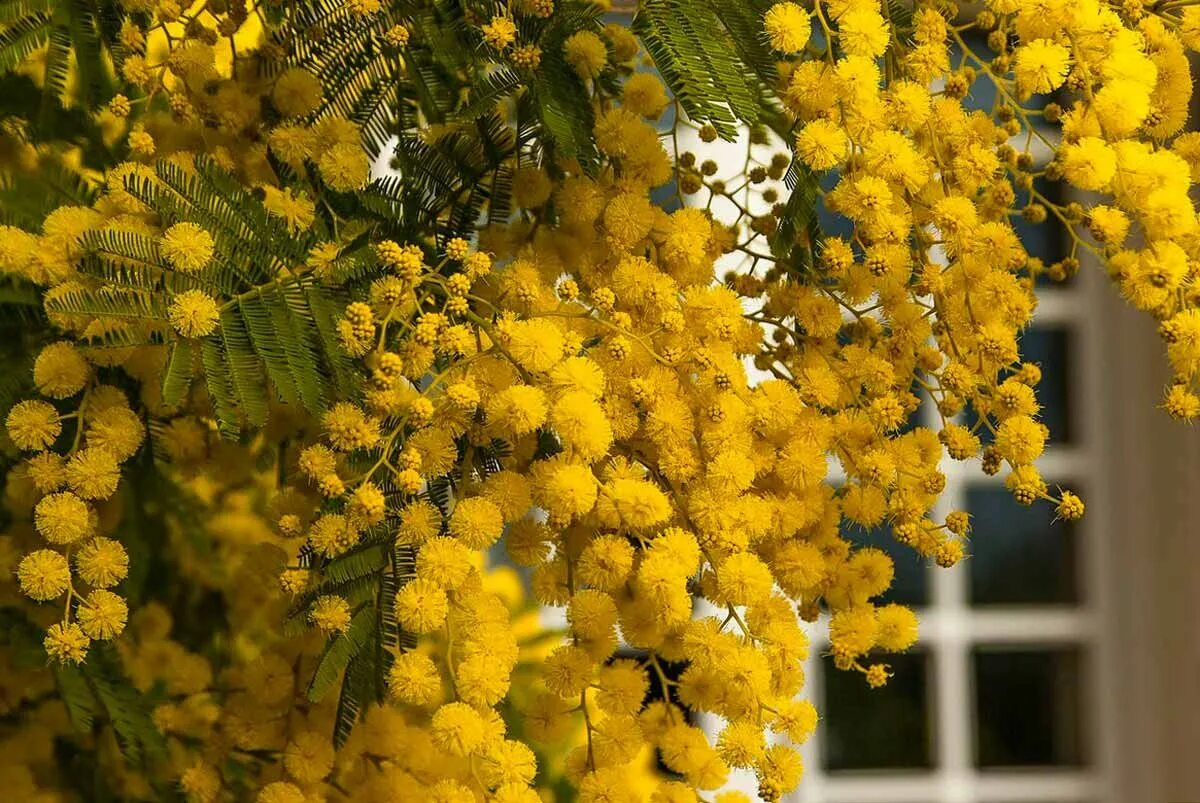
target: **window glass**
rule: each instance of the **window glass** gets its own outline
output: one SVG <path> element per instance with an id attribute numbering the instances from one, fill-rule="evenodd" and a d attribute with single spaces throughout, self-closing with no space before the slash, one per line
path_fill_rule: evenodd
<path id="1" fill-rule="evenodd" d="M 1081 696 L 1080 650 L 1076 647 L 1014 649 L 979 647 L 973 653 L 976 711 L 976 765 L 982 768 L 1078 766 L 1084 763 L 1079 701 Z"/>
<path id="2" fill-rule="evenodd" d="M 1077 531 L 1074 522 L 1054 521 L 1044 505 L 1024 506 L 1017 503 L 1004 487 L 990 486 L 969 486 L 966 492 L 966 508 L 972 517 L 973 532 L 968 546 L 969 598 L 972 605 L 981 606 L 989 605 L 1072 604 L 1080 601 L 1076 549 Z M 1063 483 L 1064 487 L 1074 487 L 1069 483 Z"/>
<path id="3" fill-rule="evenodd" d="M 930 768 L 934 765 L 932 700 L 930 694 L 934 687 L 933 662 L 928 653 L 917 651 L 907 654 L 889 655 L 884 658 L 895 674 L 884 688 L 873 689 L 868 686 L 861 673 L 836 670 L 830 658 L 823 663 L 824 695 L 822 715 L 823 739 L 823 766 L 830 771 L 885 769 L 917 770 Z"/>

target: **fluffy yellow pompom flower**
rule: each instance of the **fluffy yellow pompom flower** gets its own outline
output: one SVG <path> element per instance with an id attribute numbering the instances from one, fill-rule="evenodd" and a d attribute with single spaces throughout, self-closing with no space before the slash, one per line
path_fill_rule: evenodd
<path id="1" fill-rule="evenodd" d="M 782 53 L 797 53 L 805 48 L 811 35 L 811 21 L 807 11 L 795 2 L 778 2 L 765 13 L 764 26 L 772 47 Z"/>
<path id="2" fill-rule="evenodd" d="M 91 500 L 101 500 L 109 498 L 116 491 L 120 478 L 120 467 L 115 457 L 106 449 L 98 447 L 89 447 L 76 452 L 66 464 L 65 474 L 68 485 L 81 498 Z"/>
<path id="3" fill-rule="evenodd" d="M 351 498 L 348 510 L 351 517 L 362 523 L 369 525 L 374 525 L 382 522 L 386 514 L 386 500 L 382 491 L 373 483 L 368 481 L 361 484 L 354 492 Z"/>
<path id="4" fill-rule="evenodd" d="M 438 629 L 445 621 L 449 607 L 446 593 L 440 586 L 431 580 L 418 577 L 405 584 L 395 596 L 395 613 L 398 620 L 405 629 L 415 633 L 426 633 Z"/>
<path id="5" fill-rule="evenodd" d="M 765 744 L 762 727 L 757 723 L 745 720 L 730 722 L 722 731 L 718 738 L 717 750 L 722 760 L 734 767 L 749 768 L 763 755 Z"/>
<path id="6" fill-rule="evenodd" d="M 853 658 L 868 652 L 875 644 L 879 626 L 873 608 L 869 606 L 858 606 L 835 613 L 830 622 L 829 629 L 830 642 L 834 656 L 839 659 Z"/>
<path id="7" fill-rule="evenodd" d="M 302 790 L 292 783 L 279 781 L 268 784 L 260 790 L 256 798 L 256 803 L 307 803 L 307 798 Z"/>
<path id="8" fill-rule="evenodd" d="M 62 431 L 62 427 L 57 410 L 47 402 L 36 400 L 29 400 L 18 403 L 11 409 L 6 419 L 6 429 L 11 439 L 21 450 L 43 450 L 52 445 Z"/>
<path id="9" fill-rule="evenodd" d="M 765 754 L 755 767 L 760 781 L 760 789 L 767 790 L 774 800 L 785 794 L 793 790 L 799 785 L 804 769 L 802 758 L 797 751 L 786 745 L 779 744 L 768 747 Z"/>
<path id="10" fill-rule="evenodd" d="M 499 508 L 485 497 L 472 497 L 458 501 L 450 518 L 449 527 L 450 533 L 472 549 L 483 549 L 489 546 L 499 538 L 503 530 L 504 518 Z"/>
<path id="11" fill-rule="evenodd" d="M 612 428 L 601 406 L 590 394 L 580 391 L 570 391 L 562 395 L 551 410 L 549 421 L 565 447 L 575 456 L 589 463 L 600 459 L 607 453 L 613 439 Z"/>
<path id="12" fill-rule="evenodd" d="M 1071 62 L 1070 51 L 1064 46 L 1047 39 L 1038 39 L 1022 45 L 1016 49 L 1013 68 L 1018 87 L 1024 94 L 1052 92 L 1063 84 L 1069 71 Z"/>
<path id="13" fill-rule="evenodd" d="M 902 652 L 916 643 L 918 636 L 918 620 L 916 614 L 910 609 L 902 605 L 888 604 L 877 609 L 876 614 L 878 624 L 877 647 L 890 652 Z"/>
<path id="14" fill-rule="evenodd" d="M 575 698 L 588 686 L 594 666 L 593 658 L 584 650 L 575 645 L 564 645 L 559 647 L 545 660 L 543 674 L 547 687 L 553 692 L 564 698 Z"/>
<path id="15" fill-rule="evenodd" d="M 484 742 L 486 734 L 485 724 L 479 713 L 465 703 L 453 702 L 442 706 L 433 715 L 431 725 L 433 740 L 436 745 L 451 755 L 464 757 L 478 751 Z"/>
<path id="16" fill-rule="evenodd" d="M 193 274 L 204 268 L 211 260 L 215 250 L 214 240 L 210 233 L 198 225 L 188 222 L 180 222 L 169 227 L 160 238 L 159 247 L 164 257 L 173 268 L 184 273 Z"/>
<path id="17" fill-rule="evenodd" d="M 579 639 L 594 643 L 601 650 L 592 654 L 607 655 L 604 647 L 615 647 L 615 628 L 617 621 L 617 610 L 612 597 L 600 591 L 589 589 L 576 591 L 568 604 L 567 615 L 572 631 Z"/>
<path id="18" fill-rule="evenodd" d="M 360 145 L 344 143 L 336 145 L 320 154 L 318 158 L 318 165 L 323 179 L 328 186 L 338 192 L 349 192 L 360 188 L 369 181 L 370 167 L 367 156 Z"/>
<path id="19" fill-rule="evenodd" d="M 515 471 L 505 470 L 488 476 L 481 489 L 481 495 L 493 503 L 500 511 L 504 521 L 510 523 L 522 518 L 529 510 L 532 504 L 531 483 L 527 477 Z"/>
<path id="20" fill-rule="evenodd" d="M 283 764 L 289 775 L 302 783 L 309 784 L 317 782 L 332 771 L 335 756 L 333 747 L 328 737 L 314 731 L 302 731 L 294 736 L 285 749 L 283 757 Z"/>
<path id="21" fill-rule="evenodd" d="M 180 777 L 180 788 L 191 799 L 199 801 L 215 801 L 220 793 L 221 785 L 221 777 L 215 768 L 207 764 L 198 762 L 185 770 Z"/>
<path id="22" fill-rule="evenodd" d="M 33 371 L 35 385 L 42 394 L 52 398 L 63 399 L 75 395 L 84 387 L 90 375 L 91 370 L 86 360 L 72 343 L 61 341 L 49 345 L 42 349 L 35 361 Z"/>
<path id="23" fill-rule="evenodd" d="M 891 32 L 887 23 L 879 13 L 871 8 L 851 8 L 838 21 L 838 39 L 848 55 L 876 59 L 886 51 L 891 38 Z"/>
<path id="24" fill-rule="evenodd" d="M 64 482 L 63 471 L 65 462 L 61 456 L 53 452 L 46 451 L 36 454 L 25 461 L 24 466 L 27 475 L 39 492 L 45 494 L 60 489 Z"/>
<path id="25" fill-rule="evenodd" d="M 703 732 L 698 728 L 682 724 L 669 727 L 660 742 L 660 749 L 663 762 L 670 768 L 684 775 L 689 783 L 701 789 L 714 789 L 724 784 L 728 774 L 728 768 L 708 742 Z"/>
<path id="26" fill-rule="evenodd" d="M 335 557 L 343 553 L 353 545 L 359 539 L 359 532 L 354 522 L 339 514 L 324 514 L 313 524 L 308 536 L 308 541 L 315 551 L 325 557 Z"/>
<path id="27" fill-rule="evenodd" d="M 649 687 L 647 672 L 633 660 L 621 659 L 599 669 L 597 683 L 598 687 L 597 702 L 602 709 L 611 714 L 624 714 L 635 715 L 640 711 Z"/>
<path id="28" fill-rule="evenodd" d="M 458 665 L 455 675 L 455 688 L 461 700 L 476 707 L 494 706 L 504 698 L 510 687 L 509 668 L 500 657 L 481 653 L 469 656 Z"/>
<path id="29" fill-rule="evenodd" d="M 472 570 L 471 551 L 456 539 L 440 536 L 428 540 L 418 552 L 417 563 L 417 573 L 418 579 L 424 578 L 444 588 L 452 590 L 458 588 L 466 581 Z"/>
<path id="30" fill-rule="evenodd" d="M 334 595 L 324 595 L 317 598 L 312 605 L 308 613 L 308 619 L 312 624 L 325 633 L 330 635 L 345 632 L 349 627 L 351 619 L 351 613 L 349 604 L 344 598 Z"/>
<path id="31" fill-rule="evenodd" d="M 641 797 L 636 788 L 636 782 L 626 768 L 618 766 L 600 768 L 583 776 L 578 785 L 578 803 L 608 803 L 613 800 L 622 803 L 637 801 Z"/>
<path id="32" fill-rule="evenodd" d="M 416 705 L 425 705 L 435 701 L 441 696 L 442 684 L 436 665 L 429 656 L 421 652 L 409 651 L 397 656 L 389 671 L 388 680 L 388 689 L 391 696 L 399 701 Z"/>
<path id="33" fill-rule="evenodd" d="M 168 318 L 174 330 L 180 335 L 186 338 L 199 338 L 207 336 L 216 330 L 220 315 L 218 305 L 212 297 L 199 290 L 187 290 L 175 296 L 168 310 Z"/>
<path id="34" fill-rule="evenodd" d="M 624 107 L 646 118 L 657 119 L 670 101 L 661 82 L 654 74 L 638 72 L 632 75 L 626 80 L 623 90 L 623 96 Z"/>
<path id="35" fill-rule="evenodd" d="M 770 570 L 763 561 L 750 553 L 742 552 L 731 556 L 721 563 L 717 572 L 718 587 L 725 602 L 737 605 L 752 605 L 761 601 L 770 595 L 773 579 Z"/>
<path id="36" fill-rule="evenodd" d="M 629 249 L 649 235 L 654 223 L 654 209 L 649 200 L 639 194 L 624 192 L 614 197 L 608 204 L 603 215 L 604 227 L 609 241 L 616 250 Z"/>
<path id="37" fill-rule="evenodd" d="M 546 420 L 547 406 L 545 393 L 539 388 L 526 385 L 513 385 L 486 400 L 485 407 L 489 420 L 498 428 L 515 436 L 521 436 L 534 431 Z"/>
<path id="38" fill-rule="evenodd" d="M 86 656 L 90 640 L 77 623 L 57 623 L 48 628 L 43 644 L 48 655 L 53 659 L 61 663 L 81 663 Z"/>
<path id="39" fill-rule="evenodd" d="M 663 522 L 670 516 L 671 508 L 667 497 L 656 485 L 644 480 L 628 478 L 617 478 L 602 486 L 596 505 L 596 513 L 601 522 L 610 527 L 620 527 L 636 530 L 654 526 Z"/>
<path id="40" fill-rule="evenodd" d="M 34 600 L 45 601 L 55 599 L 65 592 L 70 583 L 70 569 L 67 559 L 59 552 L 47 548 L 28 553 L 19 563 L 17 573 L 19 583 L 22 593 Z"/>
<path id="41" fill-rule="evenodd" d="M 577 575 L 580 581 L 600 590 L 612 592 L 617 591 L 627 580 L 633 567 L 634 559 L 634 549 L 625 537 L 611 535 L 604 535 L 595 538 L 586 546 L 577 563 L 576 568 Z"/>
<path id="42" fill-rule="evenodd" d="M 87 504 L 75 494 L 70 492 L 61 492 L 45 496 L 36 506 L 34 519 L 37 530 L 49 542 L 55 544 L 71 544 L 91 534 L 93 527 L 90 510 Z"/>
<path id="43" fill-rule="evenodd" d="M 320 104 L 323 98 L 323 88 L 319 79 L 311 73 L 301 68 L 290 68 L 282 73 L 276 80 L 271 97 L 276 108 L 286 117 L 298 117 L 306 115 L 315 110 Z"/>
<path id="44" fill-rule="evenodd" d="M 555 519 L 567 520 L 584 515 L 594 508 L 598 497 L 599 484 L 588 466 L 559 459 L 555 459 L 540 467 L 535 493 L 536 501 Z"/>
<path id="45" fill-rule="evenodd" d="M 97 537 L 88 542 L 75 555 L 76 569 L 83 580 L 95 588 L 109 588 L 119 583 L 128 573 L 129 560 L 127 552 L 121 543 L 109 538 Z"/>
<path id="46" fill-rule="evenodd" d="M 118 461 L 122 461 L 133 455 L 140 446 L 145 436 L 145 428 L 137 414 L 123 404 L 118 404 L 100 411 L 90 419 L 86 433 L 88 446 L 102 449 L 112 454 Z"/>
<path id="47" fill-rule="evenodd" d="M 315 144 L 315 138 L 311 130 L 307 126 L 292 124 L 277 126 L 269 135 L 268 140 L 271 151 L 281 159 L 291 165 L 300 166 L 304 160 L 311 157 Z"/>
<path id="48" fill-rule="evenodd" d="M 441 513 L 430 503 L 424 500 L 419 500 L 401 509 L 400 514 L 400 521 L 397 530 L 397 540 L 403 544 L 420 544 L 436 536 L 441 526 Z"/>
<path id="49" fill-rule="evenodd" d="M 1028 416 L 1014 416 L 1001 423 L 996 435 L 995 446 L 1000 455 L 1015 466 L 1030 464 L 1042 454 L 1048 434 L 1047 427 Z"/>
<path id="50" fill-rule="evenodd" d="M 523 743 L 512 740 L 505 740 L 491 747 L 484 753 L 481 765 L 481 775 L 488 786 L 500 787 L 513 784 L 526 785 L 532 782 L 537 772 L 537 760 L 532 750 Z"/>
<path id="51" fill-rule="evenodd" d="M 579 31 L 568 38 L 564 44 L 564 52 L 566 60 L 580 77 L 585 80 L 591 80 L 598 76 L 607 62 L 607 49 L 603 41 L 595 34 L 590 31 Z"/>
<path id="52" fill-rule="evenodd" d="M 512 20 L 506 17 L 498 16 L 480 28 L 487 43 L 498 50 L 504 50 L 515 41 L 516 27 Z"/>
<path id="53" fill-rule="evenodd" d="M 335 449 L 342 451 L 352 451 L 358 449 L 372 448 L 379 441 L 379 422 L 354 405 L 346 402 L 340 402 L 332 407 L 323 417 L 322 422 L 326 436 Z"/>
<path id="54" fill-rule="evenodd" d="M 796 138 L 797 154 L 806 165 L 814 170 L 821 171 L 828 170 L 841 164 L 846 158 L 848 141 L 844 129 L 840 126 L 828 120 L 816 120 L 805 125 Z"/>
<path id="55" fill-rule="evenodd" d="M 308 228 L 312 224 L 315 217 L 315 204 L 302 192 L 294 194 L 291 188 L 282 190 L 269 186 L 262 187 L 265 194 L 263 202 L 264 206 L 270 214 L 283 220 L 289 232 L 295 233 Z"/>
<path id="56" fill-rule="evenodd" d="M 1063 175 L 1069 182 L 1080 189 L 1088 191 L 1104 190 L 1116 174 L 1117 160 L 1115 152 L 1105 141 L 1097 137 L 1082 137 L 1077 142 L 1064 144 L 1059 150 L 1057 164 Z"/>
<path id="57" fill-rule="evenodd" d="M 815 730 L 819 719 L 817 711 L 811 702 L 804 700 L 793 700 L 780 705 L 770 725 L 773 730 L 786 734 L 789 740 L 796 744 L 802 744 L 810 737 Z"/>
<path id="58" fill-rule="evenodd" d="M 78 623 L 85 634 L 93 640 L 109 640 L 116 637 L 124 630 L 128 615 L 128 608 L 124 599 L 118 595 L 106 590 L 97 590 L 92 592 L 84 599 L 77 612 Z"/>
<path id="59" fill-rule="evenodd" d="M 529 321 L 520 321 L 508 327 L 509 349 L 515 359 L 527 370 L 537 373 L 549 371 L 563 359 L 565 344 L 562 331 L 549 320 L 537 319 Z"/>

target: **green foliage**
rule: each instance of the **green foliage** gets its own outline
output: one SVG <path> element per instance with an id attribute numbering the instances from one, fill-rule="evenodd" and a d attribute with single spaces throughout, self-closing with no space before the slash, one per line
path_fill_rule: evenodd
<path id="1" fill-rule="evenodd" d="M 308 699 L 315 702 L 321 700 L 330 691 L 350 662 L 367 645 L 378 638 L 378 619 L 374 604 L 364 603 L 354 612 L 348 629 L 343 633 L 329 639 L 320 657 L 313 677 L 306 692 Z"/>
<path id="2" fill-rule="evenodd" d="M 395 164 L 402 177 L 380 182 L 375 191 L 394 195 L 400 203 L 409 202 L 419 208 L 424 227 L 438 230 L 442 239 L 471 234 L 486 206 L 490 220 L 504 220 L 509 215 L 512 181 L 511 158 L 518 150 L 520 144 L 509 127 L 496 114 L 488 114 L 463 125 L 430 142 L 415 134 L 403 134 L 395 147 Z"/>
<path id="3" fill-rule="evenodd" d="M 65 706 L 72 725 L 78 733 L 89 734 L 93 729 L 96 706 L 96 698 L 81 668 L 71 664 L 59 664 L 54 667 L 54 674 L 58 693 Z"/>
<path id="4" fill-rule="evenodd" d="M 776 104 L 771 93 L 774 82 L 773 61 L 759 31 L 763 5 L 760 1 L 729 3 L 718 0 L 647 0 L 640 4 L 632 26 L 691 121 L 711 124 L 723 138 L 732 140 L 736 135 L 738 121 L 753 124 L 774 115 Z"/>
<path id="5" fill-rule="evenodd" d="M 779 219 L 779 227 L 770 240 L 772 254 L 803 274 L 815 267 L 816 250 L 821 238 L 817 215 L 817 207 L 819 199 L 819 177 L 799 161 L 795 160 L 785 177 L 785 183 L 791 191 L 783 212 Z"/>
<path id="6" fill-rule="evenodd" d="M 55 677 L 59 694 L 66 707 L 73 726 L 82 733 L 91 733 L 102 717 L 105 724 L 112 727 L 122 752 L 128 762 L 137 764 L 152 758 L 159 758 L 165 749 L 164 738 L 152 721 L 150 704 L 147 697 L 134 688 L 122 671 L 118 655 L 110 645 L 93 644 L 86 662 L 79 665 L 64 664 L 56 667 Z"/>
<path id="7" fill-rule="evenodd" d="M 372 154 L 379 154 L 387 138 L 389 110 L 396 109 L 400 102 L 402 83 L 395 79 L 403 70 L 399 52 L 396 48 L 375 46 L 376 37 L 401 21 L 393 6 L 366 17 L 351 12 L 345 3 L 321 1 L 293 5 L 292 24 L 275 30 L 271 40 L 287 55 L 281 65 L 302 67 L 319 78 L 324 89 L 324 99 L 317 116 L 337 115 L 364 126 L 364 136 Z M 319 37 L 310 36 L 313 29 L 322 31 Z"/>
<path id="8" fill-rule="evenodd" d="M 73 73 L 76 77 L 70 96 L 71 103 L 86 108 L 101 105 L 111 97 L 116 82 L 111 66 L 121 15 L 119 4 L 87 0 L 3 0 L 0 6 L 0 73 L 9 73 L 35 51 L 45 48 L 45 79 L 37 109 L 37 121 L 48 126 L 66 105 L 68 80 Z"/>
<path id="9" fill-rule="evenodd" d="M 598 32 L 600 28 L 600 8 L 591 4 L 571 4 L 559 9 L 541 38 L 542 58 L 540 68 L 532 75 L 532 86 L 542 127 L 542 145 L 578 161 L 585 169 L 592 170 L 598 164 L 599 156 L 592 133 L 594 121 L 592 105 L 582 80 L 564 58 L 564 42 L 573 34 L 580 31 Z"/>

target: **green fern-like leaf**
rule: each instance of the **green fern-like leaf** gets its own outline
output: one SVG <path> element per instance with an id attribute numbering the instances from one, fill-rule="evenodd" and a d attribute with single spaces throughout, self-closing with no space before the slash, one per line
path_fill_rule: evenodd
<path id="1" fill-rule="evenodd" d="M 0 34 L 0 71 L 6 72 L 15 69 L 32 53 L 46 44 L 49 39 L 51 31 L 51 16 L 48 8 L 38 8 L 36 6 L 29 9 L 30 13 L 8 23 Z"/>
<path id="2" fill-rule="evenodd" d="M 378 624 L 374 605 L 364 604 L 355 611 L 348 628 L 345 632 L 329 640 L 318 660 L 318 664 L 313 677 L 306 691 L 307 698 L 314 702 L 320 701 L 330 691 L 350 662 L 372 639 L 378 637 Z"/>
<path id="3" fill-rule="evenodd" d="M 389 545 L 382 543 L 367 543 L 358 545 L 337 558 L 332 560 L 322 568 L 322 573 L 325 578 L 335 583 L 344 583 L 360 577 L 380 574 L 388 562 Z"/>
<path id="4" fill-rule="evenodd" d="M 124 675 L 116 651 L 109 645 L 92 647 L 87 662 L 81 665 L 82 672 L 93 692 L 97 702 L 115 731 L 118 743 L 127 761 L 137 763 L 144 759 L 161 755 L 165 750 L 165 740 L 153 722 L 150 706 L 142 695 Z"/>
<path id="5" fill-rule="evenodd" d="M 647 0 L 640 4 L 632 26 L 690 120 L 712 125 L 724 139 L 734 139 L 738 120 L 751 125 L 759 122 L 769 95 L 764 85 L 767 75 L 759 75 L 767 69 L 763 56 L 754 43 L 760 37 L 757 30 L 750 31 L 748 13 L 729 8 L 718 0 Z M 739 39 L 749 33 L 754 35 L 739 44 Z"/>
<path id="6" fill-rule="evenodd" d="M 806 272 L 814 267 L 816 249 L 821 237 L 817 216 L 817 207 L 819 199 L 819 176 L 795 159 L 785 178 L 786 185 L 792 190 L 780 219 L 779 227 L 770 240 L 772 253 L 781 259 L 790 259 L 794 268 Z"/>
<path id="7" fill-rule="evenodd" d="M 194 369 L 195 351 L 193 341 L 180 339 L 176 341 L 171 347 L 163 374 L 161 388 L 163 402 L 166 406 L 174 408 L 181 405 L 190 386 Z"/>
<path id="8" fill-rule="evenodd" d="M 90 734 L 93 729 L 96 710 L 96 698 L 82 670 L 74 665 L 62 664 L 54 667 L 54 675 L 58 694 L 65 707 L 73 729 L 82 734 Z"/>

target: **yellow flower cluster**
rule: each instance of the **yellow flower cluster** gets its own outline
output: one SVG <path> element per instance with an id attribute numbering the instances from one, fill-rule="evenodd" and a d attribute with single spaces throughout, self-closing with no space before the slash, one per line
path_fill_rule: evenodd
<path id="1" fill-rule="evenodd" d="M 48 627 L 44 648 L 53 659 L 77 663 L 85 659 L 91 640 L 111 640 L 123 632 L 129 612 L 124 598 L 108 589 L 118 585 L 128 572 L 128 555 L 120 542 L 99 534 L 100 524 L 97 506 L 107 504 L 118 490 L 121 464 L 139 451 L 145 436 L 145 427 L 120 388 L 97 382 L 92 367 L 72 343 L 63 340 L 43 348 L 34 364 L 34 382 L 46 398 L 61 400 L 79 397 L 77 409 L 65 415 L 47 400 L 29 400 L 18 403 L 7 413 L 6 430 L 14 445 L 30 454 L 24 463 L 24 479 L 37 500 L 32 512 L 34 526 L 44 545 L 24 556 L 15 569 L 20 589 L 26 596 L 41 603 L 64 600 L 62 620 Z M 73 434 L 69 438 L 62 436 L 66 420 Z"/>
<path id="2" fill-rule="evenodd" d="M 583 803 L 744 803 L 746 795 L 725 788 L 734 769 L 753 772 L 762 801 L 778 801 L 801 782 L 799 746 L 817 728 L 817 710 L 802 697 L 811 623 L 821 622 L 834 664 L 878 688 L 891 677 L 886 655 L 910 649 L 919 633 L 913 610 L 879 601 L 893 581 L 893 558 L 854 537 L 882 524 L 924 560 L 951 568 L 969 552 L 967 513 L 938 513 L 947 461 L 976 461 L 1025 505 L 1048 500 L 1062 520 L 1084 515 L 1078 495 L 1048 488 L 1036 466 L 1050 435 L 1038 418 L 1039 366 L 1021 360 L 1019 337 L 1036 312 L 1035 280 L 1068 278 L 1088 253 L 1100 258 L 1130 303 L 1157 316 L 1176 378 L 1164 406 L 1181 419 L 1200 416 L 1199 228 L 1188 192 L 1200 171 L 1200 134 L 1180 134 L 1192 88 L 1184 48 L 1200 46 L 1200 18 L 1192 7 L 1114 8 L 1089 0 L 992 0 L 969 20 L 919 2 L 904 32 L 876 0 L 780 1 L 762 17 L 762 35 L 781 59 L 778 90 L 789 151 L 760 164 L 749 157 L 739 188 L 653 125 L 668 107 L 681 112 L 655 76 L 632 70 L 638 42 L 621 25 L 574 31 L 545 54 L 536 33 L 559 13 L 549 0 L 517 2 L 501 17 L 470 20 L 479 46 L 526 74 L 559 57 L 586 88 L 598 168 L 515 149 L 508 166 L 516 212 L 469 224 L 474 236 L 445 236 L 444 221 L 419 233 L 342 217 L 371 177 L 363 130 L 328 101 L 343 90 L 299 66 L 273 70 L 278 44 L 235 2 L 187 12 L 176 2 L 135 0 L 122 30 L 122 77 L 138 97 L 116 96 L 98 116 L 123 132 L 130 159 L 104 174 L 96 202 L 52 211 L 37 233 L 0 227 L 0 270 L 41 287 L 56 335 L 31 366 L 36 394 L 8 410 L 5 431 L 23 459 L 9 479 L 8 503 L 27 523 L 11 567 L 24 597 L 45 604 L 45 652 L 69 665 L 131 626 L 115 650 L 138 690 L 160 692 L 153 722 L 171 746 L 171 776 L 190 800 L 255 799 L 261 803 L 319 800 L 536 803 L 553 780 L 565 776 Z M 235 442 L 218 437 L 220 399 L 179 379 L 214 372 L 206 350 L 237 346 L 236 313 L 256 294 L 227 291 L 238 237 L 271 216 L 291 236 L 323 233 L 306 255 L 261 266 L 272 290 L 324 293 L 331 313 L 312 327 L 338 345 L 354 390 L 311 412 L 272 402 L 268 426 Z M 195 498 L 208 517 L 199 546 L 178 522 L 161 536 L 188 588 L 223 600 L 209 655 L 156 603 L 131 613 L 117 589 L 131 569 L 121 530 L 122 468 L 144 458 Z M 212 227 L 154 212 L 132 188 L 179 192 L 145 163 L 153 156 L 193 179 L 204 155 L 262 199 L 263 219 Z M 146 246 L 124 268 L 153 271 L 144 320 L 62 311 L 80 294 L 126 293 L 123 276 L 82 272 L 94 235 L 128 235 Z M 773 186 L 789 169 L 820 184 L 819 205 L 845 223 L 841 236 L 800 233 L 777 249 L 788 211 Z M 355 0 L 336 11 L 396 54 L 417 34 L 376 0 Z M 1012 222 L 1053 218 L 1071 233 L 1072 254 L 1050 266 L 1028 255 Z M 1043 176 L 1104 197 L 1056 205 L 1034 183 Z M 963 101 L 985 79 L 997 92 L 995 114 L 968 110 Z M 152 799 L 151 782 L 130 772 L 120 780 L 129 799 Z M 708 210 L 719 200 L 742 211 L 735 224 L 720 223 Z M 923 399 L 935 408 L 939 426 L 910 426 Z M 563 629 L 542 626 L 537 607 L 562 609 Z M 716 263 L 743 257 L 743 267 L 714 282 Z M 674 178 L 672 212 L 651 198 Z M 449 123 L 423 132 L 429 142 L 458 134 Z M 692 716 L 704 711 L 721 724 L 710 734 Z M 1040 103 L 1051 92 L 1070 92 L 1072 104 Z"/>

